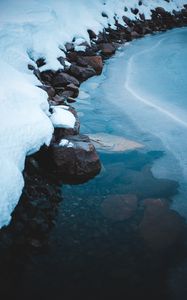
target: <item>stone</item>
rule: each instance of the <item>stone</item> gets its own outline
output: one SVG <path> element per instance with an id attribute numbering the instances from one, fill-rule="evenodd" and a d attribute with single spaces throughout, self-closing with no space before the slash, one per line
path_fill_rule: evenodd
<path id="1" fill-rule="evenodd" d="M 40 58 L 36 60 L 36 64 L 38 68 L 44 66 L 46 63 L 45 58 Z"/>
<path id="2" fill-rule="evenodd" d="M 83 67 L 79 66 L 76 64 L 72 64 L 70 68 L 70 71 L 71 75 L 75 76 L 80 82 L 84 81 L 91 77 L 96 75 L 96 71 L 91 67 L 87 66 L 89 67 Z"/>
<path id="3" fill-rule="evenodd" d="M 56 72 L 52 70 L 45 70 L 47 71 L 43 71 L 39 73 L 40 80 L 44 83 L 48 83 L 47 84 L 51 83 L 52 79 L 55 75 Z"/>
<path id="4" fill-rule="evenodd" d="M 132 31 L 131 34 L 131 38 L 134 39 L 141 37 L 141 35 L 135 31 Z"/>
<path id="5" fill-rule="evenodd" d="M 101 206 L 102 212 L 106 217 L 115 221 L 122 221 L 130 219 L 134 214 L 137 208 L 137 199 L 136 195 L 126 194 L 124 195 L 110 195 L 106 197 Z"/>
<path id="6" fill-rule="evenodd" d="M 77 64 L 81 65 L 82 66 L 88 66 L 92 67 L 95 71 L 97 75 L 101 74 L 102 72 L 103 66 L 103 62 L 102 57 L 98 55 L 99 56 L 89 56 L 79 57 L 77 60 Z"/>
<path id="7" fill-rule="evenodd" d="M 137 149 L 143 147 L 143 145 L 134 141 L 129 140 L 121 136 L 118 136 L 110 134 L 103 133 L 101 132 L 102 133 L 90 134 L 89 136 L 92 142 L 94 143 L 95 147 L 101 151 L 106 152 L 120 152 Z"/>
<path id="8" fill-rule="evenodd" d="M 136 9 L 131 8 L 131 12 L 136 15 L 138 14 L 139 10 L 140 9 L 134 8 Z"/>
<path id="9" fill-rule="evenodd" d="M 71 112 L 74 116 L 76 121 L 75 122 L 74 128 L 70 128 L 58 127 L 54 129 L 53 140 L 57 141 L 56 142 L 61 140 L 64 136 L 69 135 L 78 135 L 79 133 L 80 127 L 80 123 L 76 110 L 71 106 L 67 105 L 68 111 Z"/>
<path id="10" fill-rule="evenodd" d="M 108 43 L 104 43 L 100 44 L 100 49 L 102 54 L 106 56 L 110 56 L 114 54 L 116 50 L 116 48 L 112 45 L 114 44 Z"/>
<path id="11" fill-rule="evenodd" d="M 176 244 L 180 241 L 184 228 L 184 219 L 175 211 L 169 208 L 169 202 L 165 199 L 159 198 L 157 199 L 147 199 L 144 201 L 145 209 L 144 216 L 139 226 L 140 234 L 145 241 L 152 249 L 156 251 L 160 250 L 161 251 L 166 249 Z"/>
<path id="12" fill-rule="evenodd" d="M 72 83 L 73 84 L 76 86 L 79 86 L 80 84 L 79 82 L 75 77 L 64 72 L 57 72 L 57 73 L 54 77 L 52 81 L 52 86 L 56 88 L 60 87 L 64 87 Z"/>
<path id="13" fill-rule="evenodd" d="M 75 183 L 80 182 L 84 182 L 94 177 L 100 172 L 101 168 L 101 164 L 98 156 L 96 152 L 95 148 L 88 137 L 84 135 L 78 135 L 74 136 L 65 136 L 62 140 L 57 143 L 51 144 L 48 150 L 48 154 L 47 156 L 50 161 L 52 167 L 52 171 L 57 177 L 65 182 L 70 182 Z"/>
<path id="14" fill-rule="evenodd" d="M 65 45 L 66 50 L 69 51 L 74 51 L 74 44 L 69 42 L 68 41 Z"/>
<path id="15" fill-rule="evenodd" d="M 88 29 L 88 32 L 90 39 L 96 39 L 97 36 L 93 30 Z"/>
<path id="16" fill-rule="evenodd" d="M 55 89 L 49 85 L 39 85 L 38 87 L 42 89 L 47 92 L 48 96 L 51 98 L 55 96 Z"/>
<path id="17" fill-rule="evenodd" d="M 75 85 L 72 83 L 70 85 L 69 83 L 66 87 L 66 90 L 71 91 L 73 92 L 73 96 L 71 96 L 75 98 L 78 97 L 79 93 L 79 88 Z"/>

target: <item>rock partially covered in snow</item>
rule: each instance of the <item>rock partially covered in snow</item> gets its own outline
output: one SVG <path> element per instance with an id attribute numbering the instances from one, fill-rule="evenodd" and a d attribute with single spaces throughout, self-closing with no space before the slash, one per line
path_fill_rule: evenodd
<path id="1" fill-rule="evenodd" d="M 69 107 L 64 105 L 58 105 L 60 106 L 55 106 L 51 107 L 52 111 L 52 113 L 50 117 L 52 123 L 55 129 L 56 128 L 71 128 L 73 129 L 75 125 L 76 120 L 74 115 L 69 111 Z"/>
<path id="2" fill-rule="evenodd" d="M 97 149 L 106 152 L 120 152 L 137 149 L 143 147 L 143 145 L 134 141 L 129 140 L 123 137 L 108 134 L 104 133 L 98 133 L 96 134 L 89 134 L 89 136 L 91 140 L 94 144 L 96 148 Z"/>
<path id="3" fill-rule="evenodd" d="M 51 169 L 52 173 L 60 179 L 70 183 L 84 182 L 92 178 L 98 174 L 101 170 L 101 166 L 99 158 L 96 152 L 95 148 L 88 137 L 84 135 L 79 135 L 75 136 L 69 136 L 65 137 L 58 143 L 54 143 L 49 147 L 47 156 L 51 163 Z"/>
<path id="4" fill-rule="evenodd" d="M 59 141 L 61 139 L 66 135 L 75 135 L 79 134 L 80 124 L 80 122 L 76 111 L 73 107 L 69 106 L 61 105 L 57 105 L 59 106 L 52 106 L 51 108 L 53 112 L 50 118 L 55 128 L 54 133 L 54 139 Z"/>

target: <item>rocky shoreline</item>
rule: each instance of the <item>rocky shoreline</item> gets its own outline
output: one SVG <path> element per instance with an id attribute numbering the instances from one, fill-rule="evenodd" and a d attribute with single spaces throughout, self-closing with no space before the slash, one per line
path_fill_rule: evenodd
<path id="1" fill-rule="evenodd" d="M 90 45 L 83 41 L 77 50 L 73 41 L 66 44 L 66 49 L 65 53 L 66 57 L 58 57 L 59 62 L 62 64 L 62 68 L 56 71 L 52 70 L 41 71 L 41 67 L 45 65 L 45 59 L 41 58 L 36 61 L 38 69 L 31 65 L 27 66 L 41 82 L 40 88 L 44 89 L 47 93 L 50 107 L 51 117 L 55 116 L 59 110 L 68 111 L 75 119 L 74 126 L 59 126 L 56 122 L 52 140 L 49 147 L 42 147 L 39 152 L 27 158 L 24 172 L 25 186 L 19 203 L 13 214 L 11 223 L 8 227 L 1 230 L 0 237 L 1 251 L 6 251 L 12 245 L 17 248 L 21 247 L 36 249 L 43 247 L 47 242 L 47 236 L 54 224 L 58 205 L 62 198 L 60 186 L 63 182 L 72 183 L 79 183 L 84 182 L 98 174 L 101 169 L 101 164 L 94 146 L 88 137 L 80 133 L 80 123 L 75 109 L 70 105 L 76 101 L 81 83 L 93 76 L 101 74 L 105 60 L 111 57 L 122 44 L 144 36 L 148 34 L 152 34 L 170 29 L 187 25 L 187 5 L 179 12 L 174 10 L 172 15 L 160 7 L 156 8 L 152 13 L 152 20 L 146 20 L 144 15 L 139 13 L 138 9 L 131 10 L 135 15 L 141 18 L 133 21 L 124 16 L 124 26 L 118 23 L 116 18 L 116 31 L 109 26 L 97 35 L 93 31 L 88 30 L 90 38 Z M 141 0 L 138 5 L 142 5 Z M 106 14 L 102 16 L 107 18 Z M 7 256 L 12 255 L 7 253 Z"/>

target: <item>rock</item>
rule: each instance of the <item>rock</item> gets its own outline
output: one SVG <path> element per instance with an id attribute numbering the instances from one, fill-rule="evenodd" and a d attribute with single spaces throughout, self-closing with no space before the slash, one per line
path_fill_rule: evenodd
<path id="1" fill-rule="evenodd" d="M 104 12 L 102 12 L 102 17 L 108 18 L 108 15 Z"/>
<path id="2" fill-rule="evenodd" d="M 32 64 L 28 64 L 28 69 L 32 71 L 36 70 L 35 69 L 35 68 Z"/>
<path id="3" fill-rule="evenodd" d="M 125 195 L 113 195 L 107 196 L 105 200 L 103 202 L 101 207 L 102 209 L 103 214 L 108 218 L 109 218 L 115 221 L 121 221 L 126 220 L 132 217 L 134 214 L 137 208 L 137 197 L 134 195 L 127 194 Z"/>
<path id="4" fill-rule="evenodd" d="M 57 73 L 53 78 L 52 82 L 52 86 L 56 88 L 60 87 L 64 87 L 70 84 L 74 84 L 75 86 L 79 86 L 80 84 L 78 80 L 74 77 L 64 72 L 57 72 Z"/>
<path id="5" fill-rule="evenodd" d="M 132 31 L 131 34 L 131 38 L 134 39 L 141 37 L 141 35 L 135 31 Z"/>
<path id="6" fill-rule="evenodd" d="M 53 140 L 57 141 L 61 140 L 64 136 L 69 135 L 75 135 L 79 134 L 80 124 L 80 122 L 77 114 L 75 109 L 73 107 L 69 106 L 61 105 L 62 106 L 54 107 L 55 108 L 51 107 L 53 109 L 53 113 L 57 114 L 54 116 L 56 117 L 51 118 L 53 122 L 54 128 L 54 135 Z M 65 120 L 64 120 L 64 124 L 56 124 L 55 126 L 54 122 L 56 121 L 56 118 L 58 122 L 61 121 L 61 115 L 60 117 L 61 111 L 61 109 L 66 112 L 66 110 L 69 114 L 68 119 L 71 118 L 73 121 L 74 118 L 74 126 L 66 124 Z M 64 119 L 63 114 L 62 117 Z M 54 114 L 50 115 L 53 116 L 53 115 Z M 73 116 L 73 119 L 72 118 Z M 63 123 L 63 120 L 62 121 Z"/>
<path id="7" fill-rule="evenodd" d="M 81 82 L 86 80 L 91 77 L 96 75 L 96 71 L 91 67 L 81 67 L 75 64 L 72 64 L 70 68 L 70 71 L 71 75 L 75 76 L 80 82 L 81 80 Z"/>
<path id="8" fill-rule="evenodd" d="M 63 180 L 67 182 L 84 182 L 93 177 L 97 175 L 101 171 L 101 166 L 99 158 L 96 152 L 95 148 L 88 137 L 84 135 L 78 135 L 74 136 L 66 136 L 58 143 L 53 143 L 49 148 L 48 152 L 48 156 L 47 156 L 50 161 L 52 165 L 52 171 L 58 178 Z"/>
<path id="9" fill-rule="evenodd" d="M 116 50 L 116 48 L 112 45 L 114 44 L 108 43 L 104 43 L 100 44 L 100 49 L 102 54 L 106 56 L 110 56 L 114 54 Z"/>
<path id="10" fill-rule="evenodd" d="M 120 152 L 137 149 L 143 147 L 143 145 L 133 141 L 126 139 L 122 137 L 108 134 L 104 133 L 98 133 L 94 134 L 90 134 L 89 136 L 91 140 L 94 144 L 96 148 L 105 152 Z"/>
<path id="11" fill-rule="evenodd" d="M 73 96 L 71 96 L 75 98 L 78 97 L 79 93 L 79 88 L 75 85 L 72 83 L 70 85 L 69 83 L 66 87 L 66 90 L 71 91 L 73 92 Z"/>
<path id="12" fill-rule="evenodd" d="M 101 56 L 85 56 L 83 57 L 79 57 L 77 60 L 77 64 L 79 64 L 83 66 L 88 66 L 92 67 L 95 71 L 97 75 L 101 74 L 102 73 L 103 65 L 103 61 Z"/>
<path id="13" fill-rule="evenodd" d="M 40 78 L 42 82 L 47 84 L 51 83 L 52 79 L 54 76 L 56 72 L 52 70 L 45 70 L 47 71 L 43 71 L 39 73 Z"/>
<path id="14" fill-rule="evenodd" d="M 55 96 L 55 89 L 49 85 L 39 85 L 38 87 L 42 89 L 47 92 L 48 96 L 51 98 Z"/>
<path id="15" fill-rule="evenodd" d="M 96 39 L 97 36 L 93 30 L 88 29 L 88 32 L 90 39 Z"/>
<path id="16" fill-rule="evenodd" d="M 67 59 L 61 56 L 57 58 L 60 63 L 64 68 L 65 71 L 69 69 L 71 64 L 67 61 Z"/>
<path id="17" fill-rule="evenodd" d="M 162 15 L 160 16 L 164 16 L 166 13 L 165 9 L 162 7 L 157 7 L 155 10 L 156 13 Z"/>
<path id="18" fill-rule="evenodd" d="M 131 12 L 136 15 L 138 14 L 139 10 L 140 9 L 134 8 L 136 9 L 131 8 Z"/>
<path id="19" fill-rule="evenodd" d="M 69 97 L 67 99 L 67 103 L 71 103 L 69 104 L 74 103 L 77 101 L 73 98 Z"/>
<path id="20" fill-rule="evenodd" d="M 64 104 L 65 100 L 66 99 L 62 96 L 56 94 L 54 97 L 53 96 L 51 100 L 56 103 L 55 104 L 55 105 L 59 105 Z"/>
<path id="21" fill-rule="evenodd" d="M 69 42 L 68 41 L 65 45 L 66 50 L 69 51 L 74 51 L 74 44 Z"/>
<path id="22" fill-rule="evenodd" d="M 66 99 L 70 97 L 76 97 L 73 91 L 71 90 L 66 90 L 68 89 L 64 90 L 66 91 L 60 92 L 60 96 L 65 99 Z"/>
<path id="23" fill-rule="evenodd" d="M 144 13 L 140 13 L 139 15 L 141 20 L 144 21 L 145 21 L 145 14 Z"/>
<path id="24" fill-rule="evenodd" d="M 44 66 L 46 63 L 45 58 L 40 58 L 36 60 L 36 64 L 38 68 Z"/>
<path id="25" fill-rule="evenodd" d="M 169 208 L 169 204 L 167 200 L 163 199 L 146 199 L 144 202 L 145 207 L 145 211 L 144 216 L 139 228 L 141 235 L 145 241 L 150 247 L 156 251 L 166 249 L 170 247 L 180 241 L 182 233 L 184 229 L 184 219 L 175 211 Z"/>

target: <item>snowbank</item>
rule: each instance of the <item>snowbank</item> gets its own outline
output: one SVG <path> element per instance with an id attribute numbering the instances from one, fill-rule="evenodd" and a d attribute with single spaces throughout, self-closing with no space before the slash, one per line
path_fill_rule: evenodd
<path id="1" fill-rule="evenodd" d="M 143 4 L 140 7 L 137 0 L 96 0 L 92 1 L 84 0 L 32 0 L 28 1 L 22 0 L 0 0 L 0 71 L 0 145 L 0 227 L 9 223 L 10 219 L 10 215 L 17 203 L 21 194 L 23 186 L 23 180 L 22 173 L 24 166 L 25 156 L 39 149 L 42 144 L 50 142 L 53 128 L 50 118 L 48 116 L 48 106 L 45 93 L 34 86 L 39 82 L 32 76 L 27 68 L 28 63 L 36 64 L 33 62 L 41 57 L 45 58 L 47 63 L 45 68 L 57 69 L 61 66 L 56 58 L 64 55 L 63 49 L 66 42 L 71 40 L 75 37 L 75 45 L 80 47 L 80 38 L 89 42 L 89 37 L 86 29 L 91 29 L 97 33 L 110 23 L 114 27 L 114 14 L 117 14 L 119 21 L 123 23 L 122 18 L 124 14 L 133 19 L 135 18 L 130 9 L 138 6 L 140 12 L 145 14 L 146 18 L 150 18 L 150 9 L 161 6 L 170 11 L 180 9 L 186 0 L 174 0 L 169 3 L 163 0 L 142 0 Z M 102 11 L 107 14 L 108 18 L 102 16 Z M 125 5 L 128 10 L 124 12 Z M 72 125 L 73 120 L 69 121 Z"/>

